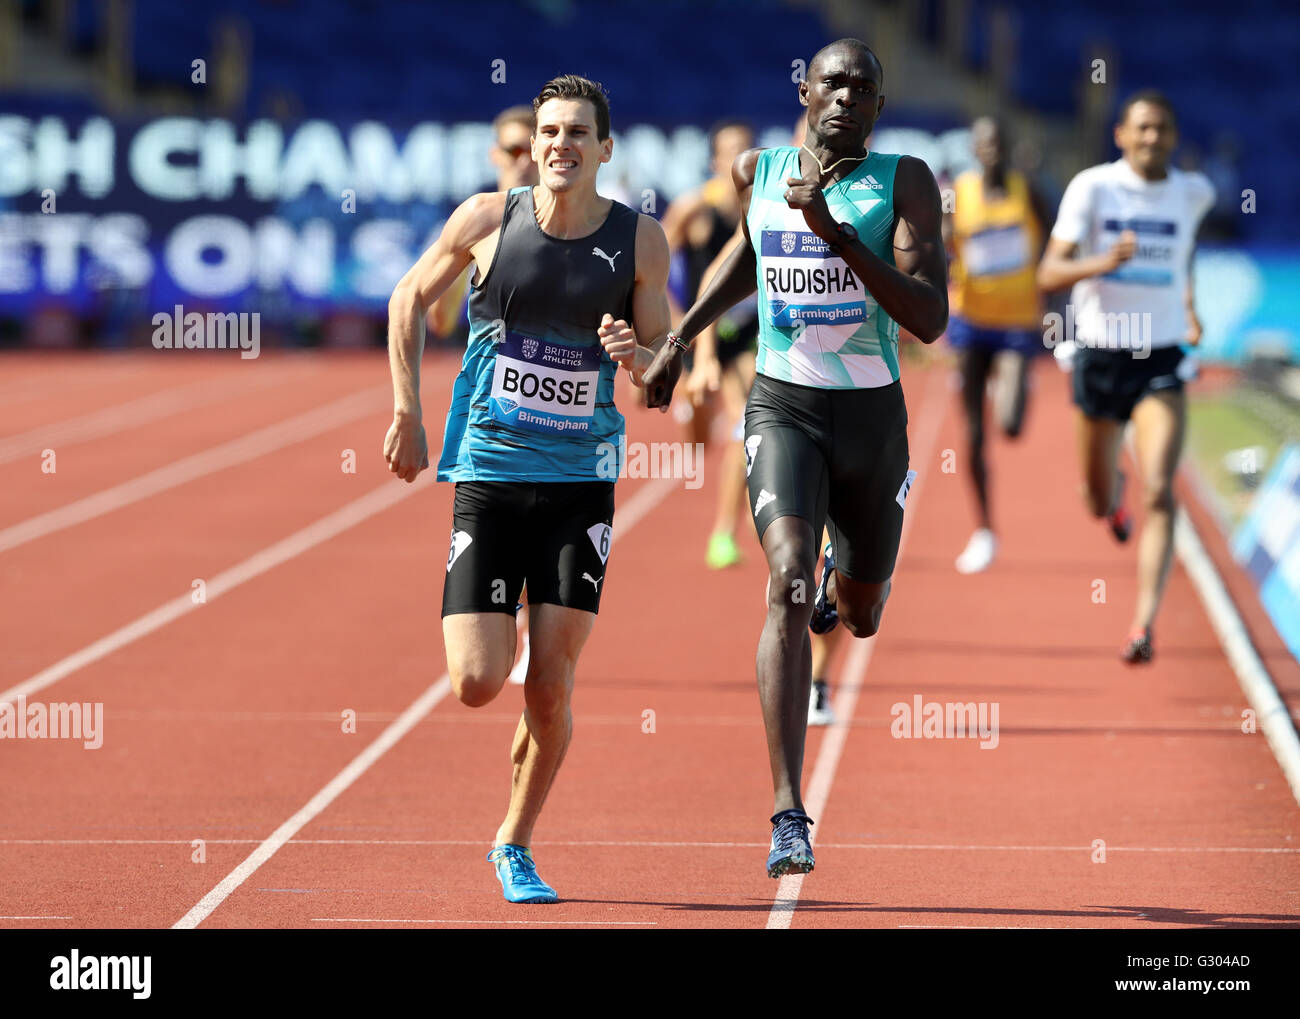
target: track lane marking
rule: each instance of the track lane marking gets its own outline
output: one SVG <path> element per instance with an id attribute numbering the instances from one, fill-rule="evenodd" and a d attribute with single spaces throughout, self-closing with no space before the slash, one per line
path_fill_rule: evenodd
<path id="1" fill-rule="evenodd" d="M 413 484 L 387 482 L 306 527 L 264 549 L 212 578 L 206 585 L 206 604 L 195 603 L 190 592 L 177 596 L 137 619 L 48 667 L 35 675 L 0 693 L 0 701 L 12 701 L 48 687 L 87 666 L 154 632 L 251 580 L 321 544 L 374 515 L 423 490 L 430 484 L 425 474 Z"/>
<path id="2" fill-rule="evenodd" d="M 1069 930 L 1092 929 L 1113 929 L 1109 928 L 1052 927 L 1008 925 L 935 925 L 901 924 L 896 929 L 928 929 L 961 930 Z"/>
<path id="3" fill-rule="evenodd" d="M 910 844 L 882 843 L 838 843 L 822 842 L 820 847 L 828 849 L 882 851 L 1003 852 L 1093 852 L 1093 846 Z M 601 840 L 546 840 L 543 845 L 561 847 L 666 848 L 689 848 L 751 849 L 766 847 L 768 842 L 709 841 Z M 1284 847 L 1200 846 L 1151 847 L 1107 845 L 1107 852 L 1182 853 L 1300 854 L 1300 848 Z M 295 839 L 289 839 L 288 845 L 468 846 L 483 845 L 483 839 Z M 192 845 L 192 839 L 0 839 L 0 846 L 11 845 Z M 207 845 L 255 845 L 264 840 L 255 838 L 204 838 Z"/>
<path id="4" fill-rule="evenodd" d="M 97 410 L 75 418 L 39 426 L 28 431 L 0 439 L 0 466 L 25 456 L 38 454 L 45 448 L 62 447 L 100 439 L 184 412 L 219 403 L 228 398 L 253 393 L 262 388 L 297 380 L 303 373 L 295 372 L 287 375 L 269 375 L 265 373 L 246 379 L 232 377 L 217 382 L 203 381 L 178 388 L 170 388 Z"/>
<path id="5" fill-rule="evenodd" d="M 70 916 L 0 916 L 0 920 L 28 921 L 49 920 L 70 920 L 74 918 Z"/>
<path id="6" fill-rule="evenodd" d="M 0 553 L 99 517 L 210 474 L 245 463 L 327 432 L 380 410 L 390 387 L 382 386 L 360 391 L 309 411 L 275 423 L 220 445 L 178 460 L 117 485 L 35 516 L 0 530 Z"/>
<path id="7" fill-rule="evenodd" d="M 1207 551 L 1190 517 L 1183 508 L 1179 506 L 1174 523 L 1174 549 L 1189 576 L 1232 670 L 1257 717 L 1258 730 L 1262 731 L 1295 800 L 1300 805 L 1300 737 L 1289 711 L 1259 654 L 1224 582 Z"/>
<path id="8" fill-rule="evenodd" d="M 332 923 L 412 924 L 416 925 L 427 924 L 504 925 L 579 926 L 658 926 L 658 921 L 611 921 L 589 920 L 578 921 L 542 920 L 472 920 L 468 919 L 436 920 L 345 918 L 312 918 L 311 922 Z"/>
<path id="9" fill-rule="evenodd" d="M 307 824 L 330 805 L 381 757 L 439 704 L 450 691 L 449 674 L 445 674 L 432 685 L 351 762 L 314 795 L 302 808 L 284 822 L 182 917 L 173 925 L 173 929 L 193 929 L 200 924 L 245 881 Z M 611 547 L 620 537 L 624 537 L 667 496 L 678 483 L 669 479 L 657 479 L 642 486 L 615 518 L 621 524 L 611 538 Z"/>
<path id="10" fill-rule="evenodd" d="M 1183 735 L 1206 733 L 1240 734 L 1240 721 L 1204 723 L 1189 719 L 1184 723 L 1173 721 L 1166 725 L 1154 723 L 1144 724 L 1130 720 L 1114 722 L 1081 722 L 1076 719 L 1064 717 L 1057 719 L 1030 719 L 1011 728 L 1002 726 L 1001 733 L 1034 736 L 1043 733 L 1063 738 L 1080 737 L 1113 732 L 1135 732 L 1140 735 L 1172 734 Z M 107 713 L 115 721 L 226 721 L 278 723 L 283 722 L 337 722 L 337 715 L 324 712 L 220 711 L 209 712 L 192 709 L 123 709 Z M 685 726 L 754 727 L 753 713 L 732 715 L 704 715 L 674 719 L 674 724 Z M 470 718 L 452 720 L 439 717 L 434 720 L 450 724 L 517 724 L 517 715 L 479 710 Z M 622 726 L 627 724 L 626 716 L 575 714 L 584 726 Z M 895 723 L 892 718 L 865 716 L 843 723 L 850 728 L 886 729 Z M 386 722 L 398 717 L 395 711 L 377 711 L 357 713 L 357 722 Z M 737 693 L 752 694 L 752 684 L 734 683 Z M 1065 727 L 1074 731 L 1064 734 L 1059 731 Z"/>

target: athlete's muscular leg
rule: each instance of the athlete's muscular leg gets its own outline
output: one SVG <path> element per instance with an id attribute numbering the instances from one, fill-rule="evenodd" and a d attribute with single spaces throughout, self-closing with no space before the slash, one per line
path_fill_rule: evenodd
<path id="1" fill-rule="evenodd" d="M 993 357 L 991 350 L 973 347 L 960 351 L 961 399 L 967 426 L 969 464 L 980 524 L 982 528 L 991 528 L 987 488 L 987 471 L 984 453 L 985 392 Z"/>
<path id="2" fill-rule="evenodd" d="M 1125 423 L 1111 419 L 1088 417 L 1080 411 L 1077 417 L 1077 437 L 1084 479 L 1082 491 L 1090 513 L 1095 517 L 1105 517 L 1116 508 L 1118 463 Z"/>
<path id="3" fill-rule="evenodd" d="M 1172 556 L 1174 515 L 1176 506 L 1173 490 L 1173 480 L 1182 449 L 1185 427 L 1185 395 L 1181 392 L 1167 391 L 1146 396 L 1136 405 L 1132 417 L 1135 429 L 1136 458 L 1143 488 L 1143 502 L 1146 512 L 1138 545 L 1138 596 L 1133 624 L 1135 628 L 1150 626 L 1155 616 L 1167 579 Z"/>
<path id="4" fill-rule="evenodd" d="M 838 646 L 842 630 L 839 626 L 822 635 L 811 635 L 812 652 L 811 657 L 811 674 L 813 680 L 828 681 L 831 661 Z"/>
<path id="5" fill-rule="evenodd" d="M 866 583 L 854 580 L 836 570 L 833 580 L 828 585 L 828 598 L 835 604 L 840 621 L 853 636 L 860 638 L 870 637 L 878 632 L 886 601 L 890 592 L 892 581 L 888 579 L 877 583 Z"/>
<path id="6" fill-rule="evenodd" d="M 839 626 L 822 635 L 811 635 L 811 679 L 827 681 L 831 660 L 839 643 L 843 630 Z M 828 599 L 832 598 L 834 593 L 834 579 L 828 581 Z M 830 538 L 824 528 L 821 540 L 822 547 Z"/>
<path id="7" fill-rule="evenodd" d="M 1027 400 L 1028 376 L 1031 359 L 1016 351 L 1008 350 L 999 354 L 997 367 L 999 383 L 996 389 L 995 407 L 999 424 L 1004 434 L 1010 438 L 1017 438 L 1022 430 Z"/>
<path id="8" fill-rule="evenodd" d="M 499 693 L 514 662 L 516 646 L 516 626 L 514 615 L 497 612 L 451 614 L 443 618 L 444 644 L 447 650 L 448 671 L 453 689 L 459 699 L 468 706 L 477 707 L 487 704 Z"/>
<path id="9" fill-rule="evenodd" d="M 817 557 L 817 539 L 811 524 L 797 516 L 782 516 L 768 524 L 761 543 L 769 566 L 767 614 L 757 650 L 757 673 L 774 789 L 774 813 L 793 808 L 802 810 L 801 779 L 811 681 L 811 650 L 808 627 L 816 584 L 813 575 Z"/>
<path id="10" fill-rule="evenodd" d="M 530 606 L 530 661 L 524 689 L 526 707 L 516 731 L 512 750 L 513 770 L 509 810 L 497 833 L 496 844 L 531 845 L 533 829 L 567 749 L 572 733 L 571 697 L 577 660 L 595 622 L 595 613 L 546 603 Z"/>

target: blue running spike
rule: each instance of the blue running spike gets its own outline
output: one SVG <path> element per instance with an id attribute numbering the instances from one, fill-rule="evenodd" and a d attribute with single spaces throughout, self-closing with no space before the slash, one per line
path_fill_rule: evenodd
<path id="1" fill-rule="evenodd" d="M 513 903 L 555 903 L 558 899 L 556 892 L 542 881 L 537 873 L 536 866 L 529 848 L 512 844 L 505 844 L 494 848 L 486 858 L 495 864 L 497 876 L 502 885 L 506 900 Z"/>

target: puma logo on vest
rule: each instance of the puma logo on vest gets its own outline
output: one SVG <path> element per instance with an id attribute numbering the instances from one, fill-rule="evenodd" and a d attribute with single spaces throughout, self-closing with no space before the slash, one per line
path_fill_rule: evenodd
<path id="1" fill-rule="evenodd" d="M 594 247 L 592 253 L 608 261 L 611 267 L 611 272 L 615 271 L 614 260 L 621 254 L 621 250 L 617 252 L 612 256 L 608 255 L 599 247 Z"/>

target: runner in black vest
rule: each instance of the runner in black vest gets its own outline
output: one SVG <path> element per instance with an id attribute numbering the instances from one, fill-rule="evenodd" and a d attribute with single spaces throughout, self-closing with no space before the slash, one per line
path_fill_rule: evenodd
<path id="1" fill-rule="evenodd" d="M 636 337 L 662 344 L 670 323 L 666 292 L 668 253 L 663 231 L 653 219 L 596 194 L 597 169 L 612 156 L 607 99 L 598 84 L 570 74 L 547 83 L 533 103 L 538 120 L 531 150 L 540 172 L 540 186 L 472 196 L 453 213 L 439 239 L 399 283 L 390 302 L 390 357 L 395 393 L 395 417 L 384 444 L 390 470 L 409 482 L 430 464 L 418 397 L 424 310 L 472 263 L 477 266 L 470 303 L 471 338 L 453 396 L 437 477 L 457 483 L 443 605 L 443 628 L 452 688 L 464 704 L 482 707 L 499 693 L 515 658 L 515 602 L 527 582 L 532 650 L 525 686 L 526 707 L 514 737 L 511 801 L 490 856 L 509 902 L 555 902 L 557 894 L 539 878 L 529 849 L 534 826 L 571 736 L 570 694 L 577 659 L 595 621 L 612 539 L 613 486 L 621 471 L 623 420 L 612 401 L 617 364 L 626 365 L 636 382 L 654 355 Z"/>

